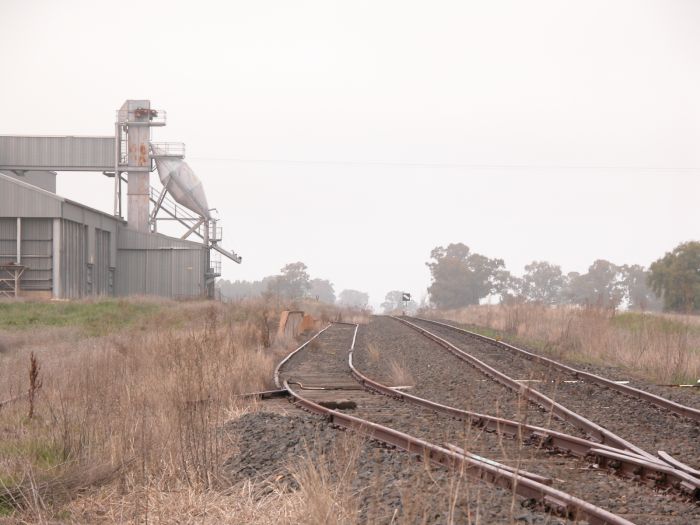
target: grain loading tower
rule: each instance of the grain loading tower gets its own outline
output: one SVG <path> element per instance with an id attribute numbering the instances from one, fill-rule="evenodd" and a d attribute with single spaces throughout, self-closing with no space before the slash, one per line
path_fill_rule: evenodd
<path id="1" fill-rule="evenodd" d="M 220 246 L 221 229 L 208 205 L 201 183 L 184 160 L 184 144 L 151 143 L 151 127 L 166 125 L 165 111 L 151 109 L 149 100 L 127 100 L 117 112 L 114 137 L 40 136 L 0 136 L 0 295 L 18 295 L 63 298 L 76 298 L 94 295 L 121 295 L 142 294 L 175 297 L 213 296 L 214 279 L 220 275 L 220 253 L 240 264 L 240 257 Z M 95 171 L 114 178 L 114 209 L 112 215 L 55 195 L 55 171 Z M 158 222 L 165 219 L 180 225 L 183 231 L 180 239 L 157 233 Z M 157 168 L 163 185 L 159 190 L 150 186 L 150 172 Z M 127 187 L 127 221 L 123 217 L 123 185 Z"/>

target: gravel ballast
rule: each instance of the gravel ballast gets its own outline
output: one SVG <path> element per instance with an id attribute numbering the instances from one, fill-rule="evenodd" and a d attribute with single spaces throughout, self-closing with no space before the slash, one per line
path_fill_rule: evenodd
<path id="1" fill-rule="evenodd" d="M 555 487 L 622 515 L 642 514 L 644 518 L 634 517 L 637 523 L 687 523 L 700 520 L 700 509 L 693 503 L 676 496 L 658 492 L 648 486 L 618 478 L 582 460 L 552 453 L 533 447 L 523 447 L 518 441 L 502 439 L 494 434 L 475 432 L 463 423 L 425 409 L 420 409 L 397 400 L 352 389 L 352 381 L 347 363 L 347 355 L 351 338 L 349 329 L 331 329 L 318 338 L 315 347 L 299 353 L 285 365 L 284 375 L 307 386 L 300 393 L 315 400 L 343 396 L 357 402 L 357 408 L 345 412 L 439 444 L 446 442 L 462 445 L 483 456 L 553 478 Z M 360 327 L 356 347 L 356 364 L 362 372 L 379 381 L 391 384 L 392 362 L 399 361 L 413 379 L 416 387 L 410 392 L 426 397 L 425 392 L 441 392 L 464 381 L 464 369 L 469 367 L 436 345 L 432 348 L 424 346 L 425 338 L 394 320 L 386 318 L 373 318 L 370 325 Z M 446 362 L 449 367 L 433 375 L 420 375 L 420 370 L 411 365 L 422 354 L 429 356 L 428 363 Z M 314 390 L 324 383 L 344 384 L 349 390 L 338 392 Z M 487 397 L 479 384 L 473 390 L 472 398 Z M 363 369 L 363 364 L 372 361 L 376 364 L 374 372 Z M 500 407 L 496 399 L 487 399 L 491 406 Z M 432 399 L 448 404 L 446 399 Z M 374 344 L 374 352 L 368 348 Z M 455 393 L 453 399 L 461 397 Z"/>
<path id="2" fill-rule="evenodd" d="M 411 321 L 452 343 L 460 349 L 515 379 L 528 380 L 528 385 L 583 416 L 615 433 L 651 453 L 663 450 L 683 462 L 696 468 L 700 467 L 700 423 L 680 416 L 646 401 L 594 383 L 552 367 L 525 358 L 514 352 L 449 328 L 418 320 Z"/>

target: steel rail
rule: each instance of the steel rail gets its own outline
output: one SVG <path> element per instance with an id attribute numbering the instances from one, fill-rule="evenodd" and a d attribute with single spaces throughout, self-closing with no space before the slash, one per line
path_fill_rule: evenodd
<path id="1" fill-rule="evenodd" d="M 499 487 L 507 489 L 522 497 L 535 500 L 545 509 L 559 515 L 574 519 L 585 519 L 592 525 L 634 525 L 633 523 L 604 509 L 527 477 L 511 471 L 506 467 L 494 461 L 464 454 L 434 444 L 391 428 L 381 425 L 322 406 L 304 397 L 290 386 L 289 382 L 285 379 L 282 384 L 297 405 L 310 412 L 323 416 L 332 424 L 345 428 L 355 430 L 371 438 L 425 458 L 433 463 L 453 469 L 459 469 L 473 479 L 479 479 Z M 276 368 L 275 375 L 278 381 L 281 367 L 293 356 L 308 346 L 309 342 L 326 330 L 328 326 L 287 356 Z M 356 338 L 358 324 L 353 336 L 352 351 Z"/>
<path id="2" fill-rule="evenodd" d="M 288 354 L 283 360 L 279 362 L 274 371 L 274 382 L 278 389 L 284 388 L 280 382 L 280 377 L 279 377 L 282 366 L 288 362 L 293 356 L 302 350 L 314 340 L 318 337 L 330 327 L 334 323 L 329 323 L 308 340 L 301 345 L 293 351 Z M 289 391 L 289 388 L 284 387 L 285 390 Z M 348 324 L 346 323 L 338 323 L 341 324 Z"/>
<path id="3" fill-rule="evenodd" d="M 519 354 L 528 359 L 549 365 L 578 377 L 586 379 L 594 383 L 616 390 L 620 392 L 649 402 L 659 407 L 666 409 L 691 420 L 700 421 L 700 409 L 693 408 L 670 400 L 643 390 L 615 382 L 601 376 L 574 368 L 554 360 L 528 351 L 498 340 L 471 331 L 438 321 L 417 317 L 413 319 L 430 323 L 447 328 L 484 341 Z"/>
<path id="4" fill-rule="evenodd" d="M 468 363 L 486 375 L 529 400 L 533 401 L 562 419 L 574 424 L 587 433 L 592 439 L 613 447 L 628 451 L 645 458 L 649 461 L 664 464 L 662 460 L 610 431 L 569 409 L 538 391 L 518 382 L 435 334 L 407 320 L 392 316 L 390 317 L 412 328 L 438 344 L 460 359 Z"/>
<path id="5" fill-rule="evenodd" d="M 487 463 L 508 471 L 547 485 L 551 485 L 553 481 L 552 478 L 544 476 L 521 469 L 509 466 L 469 452 L 462 448 L 446 442 L 443 446 L 449 450 L 456 452 L 464 456 L 470 457 Z"/>
<path id="6" fill-rule="evenodd" d="M 284 384 L 296 404 L 308 411 L 325 417 L 329 423 L 348 429 L 355 430 L 373 439 L 427 459 L 433 463 L 454 469 L 459 469 L 473 479 L 479 479 L 496 486 L 510 490 L 519 496 L 539 502 L 543 508 L 561 516 L 573 519 L 584 519 L 592 525 L 634 525 L 632 522 L 583 500 L 534 480 L 495 465 L 491 459 L 487 462 L 461 454 L 393 429 L 322 406 L 302 396 L 290 387 L 285 379 Z"/>
<path id="7" fill-rule="evenodd" d="M 526 441 L 531 440 L 546 448 L 579 457 L 594 457 L 601 467 L 609 467 L 622 476 L 639 481 L 645 481 L 658 486 L 665 486 L 673 488 L 696 499 L 700 498 L 700 480 L 691 473 L 657 460 L 652 462 L 643 456 L 614 447 L 573 436 L 549 429 L 492 416 L 468 411 L 442 404 L 395 389 L 371 379 L 358 370 L 353 363 L 354 340 L 348 356 L 348 363 L 354 378 L 364 387 L 384 395 L 402 400 L 449 416 L 453 418 L 466 421 L 479 428 Z"/>

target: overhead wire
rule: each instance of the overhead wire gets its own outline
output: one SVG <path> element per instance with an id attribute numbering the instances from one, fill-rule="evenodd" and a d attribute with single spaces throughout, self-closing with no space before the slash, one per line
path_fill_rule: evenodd
<path id="1" fill-rule="evenodd" d="M 302 165 L 328 165 L 349 166 L 404 167 L 430 169 L 503 169 L 530 170 L 542 169 L 547 170 L 557 169 L 580 170 L 660 171 L 700 172 L 700 167 L 658 166 L 616 165 L 586 165 L 564 164 L 510 164 L 466 163 L 417 162 L 372 160 L 368 161 L 346 160 L 317 160 L 295 159 L 267 159 L 220 157 L 191 157 L 192 160 L 219 161 L 242 163 L 275 164 Z"/>

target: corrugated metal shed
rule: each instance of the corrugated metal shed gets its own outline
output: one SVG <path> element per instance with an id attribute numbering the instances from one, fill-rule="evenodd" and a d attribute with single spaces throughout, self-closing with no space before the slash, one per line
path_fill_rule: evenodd
<path id="1" fill-rule="evenodd" d="M 17 218 L 21 217 L 21 247 L 22 261 L 28 268 L 23 277 L 21 290 L 45 293 L 64 298 L 79 298 L 92 295 L 122 295 L 141 294 L 171 297 L 196 297 L 206 294 L 206 279 L 208 249 L 200 243 L 129 229 L 122 220 L 43 190 L 13 178 L 0 174 L 0 261 L 8 262 L 16 260 Z"/>
<path id="2" fill-rule="evenodd" d="M 113 169 L 114 165 L 115 137 L 44 136 L 7 136 L 0 135 L 0 168 L 5 169 L 38 170 L 45 169 L 75 171 L 101 171 Z"/>
<path id="3" fill-rule="evenodd" d="M 65 200 L 54 194 L 0 173 L 0 217 L 28 217 L 32 218 L 47 217 L 61 217 L 61 204 Z"/>
<path id="4" fill-rule="evenodd" d="M 122 227 L 119 230 L 115 285 L 116 295 L 146 294 L 173 297 L 194 297 L 203 295 L 206 290 L 205 278 L 207 249 L 202 244 L 173 238 L 159 234 L 148 234 Z"/>

